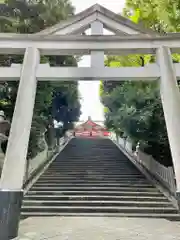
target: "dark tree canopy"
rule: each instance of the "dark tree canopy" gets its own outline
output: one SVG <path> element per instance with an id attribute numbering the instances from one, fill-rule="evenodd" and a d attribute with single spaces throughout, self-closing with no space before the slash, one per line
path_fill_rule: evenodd
<path id="1" fill-rule="evenodd" d="M 44 149 L 44 145 L 41 141 L 48 125 L 49 117 L 50 115 L 58 121 L 62 121 L 66 130 L 72 127 L 74 121 L 77 121 L 80 115 L 80 107 L 78 90 L 78 86 L 77 82 L 69 82 L 71 83 L 59 82 L 54 83 L 46 81 L 48 82 L 38 82 L 36 99 L 32 124 L 29 146 L 28 155 L 29 157 L 33 157 L 40 151 Z M 0 32 L 29 33 L 36 33 L 59 22 L 68 18 L 69 16 L 74 15 L 74 8 L 69 0 L 32 0 L 28 1 L 24 0 L 6 0 L 0 4 Z M 11 120 L 13 113 L 16 97 L 18 86 L 18 82 L 5 82 L 0 85 L 0 109 L 4 110 L 7 117 Z M 72 56 L 41 56 L 41 62 L 44 63 L 48 62 L 52 66 L 77 66 L 77 59 Z M 0 55 L 0 66 L 9 66 L 13 63 L 22 63 L 24 57 L 19 55 L 5 56 Z"/>
<path id="2" fill-rule="evenodd" d="M 172 161 L 167 134 L 163 111 L 159 91 L 159 87 L 158 82 L 153 84 L 140 82 L 112 82 L 110 81 L 101 83 L 100 92 L 101 100 L 105 107 L 106 125 L 109 129 L 115 131 L 118 135 L 123 136 L 130 137 L 135 146 L 139 140 L 142 151 L 143 150 L 153 156 L 156 160 L 165 165 L 170 166 L 172 165 Z M 134 22 L 143 24 L 145 28 L 149 28 L 162 34 L 166 34 L 166 32 L 178 32 L 180 29 L 180 6 L 179 1 L 169 0 L 171 1 L 148 0 L 144 1 L 138 0 L 134 1 L 132 0 L 126 0 L 126 5 L 124 11 L 124 16 L 131 19 Z M 133 66 L 144 66 L 153 63 L 155 60 L 155 56 L 151 55 L 130 55 L 128 56 L 109 56 L 106 58 L 105 65 L 110 67 Z M 179 62 L 180 58 L 178 54 L 173 54 L 173 62 Z"/>

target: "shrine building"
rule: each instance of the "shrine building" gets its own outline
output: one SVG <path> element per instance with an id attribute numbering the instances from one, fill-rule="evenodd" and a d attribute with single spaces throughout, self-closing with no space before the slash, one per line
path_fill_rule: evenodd
<path id="1" fill-rule="evenodd" d="M 88 137 L 100 137 L 109 136 L 109 133 L 107 129 L 103 126 L 97 123 L 90 118 L 92 117 L 88 117 L 88 120 L 83 123 L 77 125 L 74 129 L 74 136 L 79 137 L 83 136 L 83 137 L 87 136 Z"/>

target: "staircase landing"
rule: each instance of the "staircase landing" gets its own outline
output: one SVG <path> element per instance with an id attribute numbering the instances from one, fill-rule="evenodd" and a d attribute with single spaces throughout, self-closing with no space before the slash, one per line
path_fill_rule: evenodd
<path id="1" fill-rule="evenodd" d="M 53 240 L 121 240 L 152 240 L 156 239 L 163 240 L 175 240 L 180 239 L 180 222 L 173 222 L 163 219 L 152 219 L 130 218 L 119 218 L 97 217 L 55 217 L 33 217 L 25 220 L 21 222 L 19 236 L 16 240 L 46 240 L 44 239 Z"/>

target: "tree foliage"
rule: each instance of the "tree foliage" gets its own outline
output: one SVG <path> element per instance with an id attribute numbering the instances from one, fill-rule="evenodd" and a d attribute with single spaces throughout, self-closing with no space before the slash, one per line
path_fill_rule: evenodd
<path id="1" fill-rule="evenodd" d="M 134 1 L 130 0 L 126 0 L 126 6 L 124 10 L 125 17 L 126 16 L 127 16 L 133 21 L 137 23 L 140 22 L 147 28 L 150 28 L 155 31 L 160 33 L 173 32 L 178 32 L 180 29 L 179 21 L 180 17 L 180 2 L 176 0 L 138 0 Z"/>
<path id="2" fill-rule="evenodd" d="M 105 107 L 106 126 L 120 135 L 130 137 L 135 144 L 140 141 L 140 145 L 143 150 L 154 157 L 158 161 L 167 166 L 172 165 L 172 161 L 170 151 L 165 122 L 159 91 L 159 86 L 158 82 L 154 83 L 140 82 L 114 82 L 110 81 L 108 82 L 101 83 L 100 90 L 101 100 Z M 134 22 L 143 24 L 145 28 L 150 28 L 158 34 L 165 34 L 169 32 L 179 31 L 180 25 L 179 26 L 180 20 L 179 16 L 180 12 L 180 2 L 173 0 L 165 1 L 167 0 L 138 0 L 134 1 L 130 0 L 126 0 L 126 6 L 124 10 L 124 15 L 129 18 Z M 108 67 L 144 66 L 153 63 L 155 60 L 155 56 L 151 55 L 130 55 L 128 56 L 107 56 L 105 63 Z M 180 59 L 178 54 L 174 54 L 173 57 L 174 62 L 179 62 Z"/>
<path id="3" fill-rule="evenodd" d="M 77 82 L 66 83 L 62 82 L 58 83 L 53 83 L 46 81 L 48 82 L 38 82 L 36 99 L 32 124 L 29 146 L 28 155 L 30 157 L 36 156 L 37 152 L 42 150 L 44 146 L 41 140 L 48 125 L 50 124 L 49 119 L 54 118 L 64 123 L 65 130 L 67 130 L 74 121 L 77 121 L 80 114 L 80 108 Z M 0 3 L 0 32 L 29 33 L 36 33 L 61 21 L 66 19 L 70 16 L 74 14 L 74 8 L 69 0 L 32 0 L 28 1 L 24 0 L 6 0 L 2 3 Z M 0 109 L 4 110 L 8 118 L 11 120 L 13 113 L 18 87 L 18 82 L 5 82 L 0 85 Z M 41 56 L 41 63 L 49 62 L 50 66 L 72 66 L 77 65 L 77 61 L 75 57 L 67 56 Z M 23 59 L 23 56 L 15 55 L 0 56 L 0 66 L 9 66 L 13 63 L 22 63 Z"/>
<path id="4" fill-rule="evenodd" d="M 135 144 L 139 141 L 143 150 L 152 155 L 160 162 L 166 165 L 171 165 L 171 158 L 169 148 L 165 123 L 159 92 L 159 88 L 157 83 L 153 83 L 135 82 L 126 82 L 121 85 L 113 89 L 111 93 L 106 95 L 104 94 L 102 98 L 103 102 L 107 106 L 108 110 L 105 115 L 106 115 L 106 123 L 107 127 L 111 129 L 120 135 L 126 137 L 130 137 Z"/>

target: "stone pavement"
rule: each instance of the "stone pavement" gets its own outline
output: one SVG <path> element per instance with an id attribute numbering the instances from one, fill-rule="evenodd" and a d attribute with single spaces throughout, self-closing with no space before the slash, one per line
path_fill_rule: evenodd
<path id="1" fill-rule="evenodd" d="M 41 217 L 37 218 L 33 217 L 22 221 L 20 225 L 19 236 L 16 240 L 84 240 L 156 240 L 154 239 L 163 240 L 176 240 L 180 239 L 180 222 L 173 222 L 163 219 L 152 219 L 134 218 L 92 217 Z"/>

